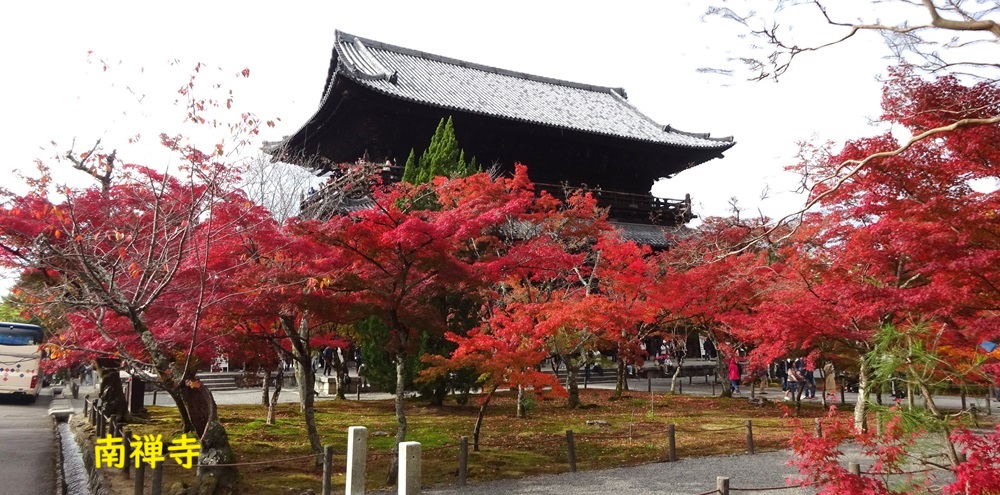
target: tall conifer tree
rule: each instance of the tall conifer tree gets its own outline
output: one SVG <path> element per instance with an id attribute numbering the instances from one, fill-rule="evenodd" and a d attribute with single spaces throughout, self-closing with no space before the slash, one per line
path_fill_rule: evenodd
<path id="1" fill-rule="evenodd" d="M 481 167 L 475 163 L 474 157 L 466 163 L 464 151 L 459 148 L 454 129 L 452 117 L 440 121 L 427 149 L 417 159 L 415 149 L 411 151 L 404 168 L 403 181 L 413 184 L 420 184 L 429 182 L 436 176 L 456 177 L 464 177 L 481 171 Z"/>

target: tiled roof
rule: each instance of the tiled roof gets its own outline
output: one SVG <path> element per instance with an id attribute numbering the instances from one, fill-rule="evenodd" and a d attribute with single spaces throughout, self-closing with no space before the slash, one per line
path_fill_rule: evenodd
<path id="1" fill-rule="evenodd" d="M 686 133 L 658 124 L 628 103 L 623 89 L 575 83 L 499 69 L 417 51 L 359 37 L 337 31 L 334 52 L 334 63 L 326 87 L 332 89 L 335 76 L 342 75 L 374 90 L 393 97 L 434 106 L 519 121 L 672 146 L 723 151 L 734 144 L 732 138 L 712 138 L 707 134 Z"/>
<path id="2" fill-rule="evenodd" d="M 664 248 L 668 247 L 679 239 L 686 237 L 692 232 L 689 228 L 682 226 L 673 227 L 619 222 L 611 222 L 617 230 L 618 229 L 623 239 L 650 246 L 656 248 Z"/>

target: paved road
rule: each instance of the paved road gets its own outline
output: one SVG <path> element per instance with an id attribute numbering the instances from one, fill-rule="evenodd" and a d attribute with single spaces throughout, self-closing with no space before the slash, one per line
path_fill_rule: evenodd
<path id="1" fill-rule="evenodd" d="M 30 405 L 4 397 L 0 399 L 0 484 L 0 491 L 5 495 L 33 495 L 55 493 L 55 439 L 53 429 L 53 423 L 48 414 L 48 408 L 52 395 L 41 395 L 35 404 Z M 44 389 L 42 394 L 51 394 L 50 389 Z"/>
<path id="2" fill-rule="evenodd" d="M 722 384 L 713 384 L 705 377 L 679 378 L 680 394 L 696 396 L 715 396 L 721 394 Z M 212 391 L 218 405 L 238 404 L 256 404 L 260 402 L 261 391 L 257 388 L 223 391 Z M 648 380 L 644 378 L 633 378 L 628 380 L 630 389 L 634 393 L 650 390 L 655 393 L 669 393 L 671 382 L 670 378 L 657 377 Z M 584 386 L 583 372 L 579 377 L 580 388 L 615 389 L 613 370 L 608 370 L 601 376 L 593 375 L 594 381 Z M 985 397 L 967 397 L 966 406 L 975 404 L 983 414 L 1000 415 L 1000 403 L 987 401 Z M 946 409 L 957 410 L 962 409 L 961 397 L 955 396 L 936 396 L 935 400 L 938 406 Z M 296 386 L 283 388 L 278 400 L 283 403 L 292 403 L 300 401 Z M 373 393 L 363 392 L 359 397 L 364 400 L 392 400 L 393 394 L 379 392 Z M 774 401 L 781 401 L 783 395 L 779 387 L 772 386 L 762 398 Z M 165 393 L 158 393 L 156 400 L 157 405 L 173 406 L 173 402 Z M 858 394 L 847 392 L 843 397 L 845 404 L 854 404 Z M 96 386 L 81 387 L 80 396 L 96 394 Z M 145 405 L 152 405 L 154 400 L 154 392 L 146 392 Z M 742 394 L 736 397 L 750 398 L 750 389 L 745 385 Z M 838 394 L 828 397 L 831 402 L 840 403 L 842 397 Z M 885 404 L 892 404 L 894 399 L 887 394 L 882 397 Z M 710 362 L 698 359 L 689 361 L 690 364 L 702 365 Z M 83 404 L 82 399 L 73 402 L 78 410 L 82 410 Z M 822 380 L 817 380 L 820 388 L 816 394 L 822 396 Z M 332 397 L 318 396 L 317 401 L 332 400 Z M 348 393 L 346 398 L 351 399 L 358 397 L 353 393 Z M 352 383 L 357 384 L 356 374 L 352 369 L 350 373 L 355 378 Z M 820 403 L 819 398 L 802 403 Z M 916 405 L 921 407 L 922 401 L 917 398 Z M 647 362 L 647 366 L 652 366 L 653 362 Z"/>

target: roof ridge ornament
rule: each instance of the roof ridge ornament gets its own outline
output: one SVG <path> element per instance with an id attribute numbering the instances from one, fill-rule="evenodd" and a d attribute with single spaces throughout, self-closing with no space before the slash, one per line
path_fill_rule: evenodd
<path id="1" fill-rule="evenodd" d="M 357 54 L 358 62 L 355 67 L 366 79 L 375 80 L 387 79 L 389 72 L 373 54 L 367 48 L 360 38 L 355 37 L 352 44 Z"/>

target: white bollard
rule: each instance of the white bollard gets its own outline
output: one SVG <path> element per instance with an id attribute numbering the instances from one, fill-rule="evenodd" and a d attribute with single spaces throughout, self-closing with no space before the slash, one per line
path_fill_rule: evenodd
<path id="1" fill-rule="evenodd" d="M 345 495 L 364 495 L 365 491 L 366 475 L 367 439 L 367 428 L 356 426 L 348 428 L 347 459 Z"/>
<path id="2" fill-rule="evenodd" d="M 413 495 L 421 493 L 421 444 L 418 442 L 403 442 L 399 444 L 398 477 L 397 483 L 399 495 Z"/>

